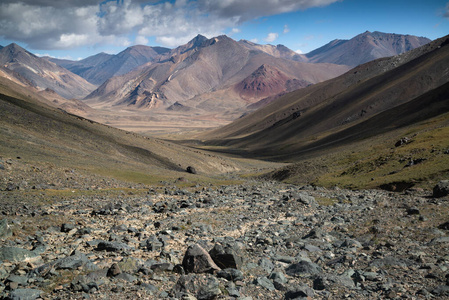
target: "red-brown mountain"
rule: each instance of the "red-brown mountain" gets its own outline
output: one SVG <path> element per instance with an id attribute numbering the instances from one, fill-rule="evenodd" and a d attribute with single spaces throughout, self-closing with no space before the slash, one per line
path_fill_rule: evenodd
<path id="1" fill-rule="evenodd" d="M 222 112 L 226 110 L 240 109 L 267 96 L 276 94 L 286 89 L 289 85 L 298 87 L 316 83 L 339 75 L 348 70 L 348 67 L 330 64 L 309 64 L 272 56 L 263 51 L 252 50 L 226 36 L 221 36 L 210 39 L 198 36 L 189 43 L 173 50 L 158 61 L 148 63 L 124 75 L 111 78 L 86 98 L 87 102 L 93 105 L 112 106 L 122 106 L 140 108 L 166 108 L 176 102 L 189 107 L 209 111 Z M 256 87 L 263 87 L 262 91 L 259 95 Z"/>
<path id="2" fill-rule="evenodd" d="M 264 98 L 280 94 L 287 91 L 293 91 L 293 90 L 305 87 L 311 84 L 310 82 L 304 80 L 294 79 L 288 76 L 278 69 L 268 65 L 264 64 L 242 81 L 235 86 L 236 90 L 243 99 L 254 102 L 250 100 Z"/>
<path id="3" fill-rule="evenodd" d="M 25 79 L 24 84 L 32 86 L 42 91 L 47 89 L 51 89 L 61 96 L 69 99 L 74 98 L 83 98 L 97 87 L 79 76 L 43 58 L 38 57 L 14 43 L 0 49 L 0 64 L 5 68 L 13 71 Z"/>
<path id="4" fill-rule="evenodd" d="M 316 63 L 321 63 L 325 62 L 330 63 L 347 65 L 353 67 L 370 61 L 375 59 L 397 55 L 421 46 L 430 42 L 429 38 L 406 35 L 367 31 L 349 40 L 334 40 L 327 44 L 305 55 L 305 61 Z"/>
<path id="5" fill-rule="evenodd" d="M 79 75 L 95 85 L 99 85 L 103 83 L 108 79 L 114 76 L 122 75 L 146 63 L 154 60 L 160 56 L 170 51 L 170 49 L 161 47 L 152 47 L 141 45 L 137 45 L 128 48 L 115 55 L 111 55 L 103 53 L 98 54 L 79 61 L 63 61 L 55 59 L 49 59 L 52 61 L 66 68 L 74 73 Z"/>
<path id="6" fill-rule="evenodd" d="M 203 137 L 212 145 L 225 145 L 237 150 L 261 157 L 284 160 L 297 158 L 309 151 L 314 151 L 364 139 L 427 119 L 449 111 L 449 35 L 418 48 L 394 57 L 380 59 L 361 65 L 338 77 L 285 95 L 268 105 L 226 126 L 210 132 Z"/>

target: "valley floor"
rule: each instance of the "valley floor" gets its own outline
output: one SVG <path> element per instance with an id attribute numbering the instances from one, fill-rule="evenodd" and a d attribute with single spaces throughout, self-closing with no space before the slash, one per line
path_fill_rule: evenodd
<path id="1" fill-rule="evenodd" d="M 416 189 L 395 193 L 378 190 L 363 190 L 355 191 L 336 188 L 330 189 L 308 186 L 288 185 L 275 182 L 248 180 L 232 185 L 200 184 L 191 185 L 181 179 L 156 185 L 133 184 L 96 176 L 86 177 L 74 171 L 58 182 L 53 178 L 54 184 L 44 180 L 40 183 L 16 180 L 8 182 L 10 171 L 5 165 L 12 162 L 4 161 L 0 168 L 0 175 L 7 181 L 2 183 L 0 194 L 0 237 L 2 241 L 0 249 L 0 298 L 33 299 L 39 297 L 46 299 L 305 299 L 439 299 L 449 298 L 448 214 L 448 197 L 434 198 L 431 191 Z"/>

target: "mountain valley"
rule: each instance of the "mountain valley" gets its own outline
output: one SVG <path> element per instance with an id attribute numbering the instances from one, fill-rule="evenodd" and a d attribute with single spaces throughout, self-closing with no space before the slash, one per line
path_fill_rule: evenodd
<path id="1" fill-rule="evenodd" d="M 0 299 L 389 299 L 444 299 L 449 297 L 449 258 L 447 254 L 449 235 L 449 36 L 434 40 L 403 35 L 366 32 L 349 40 L 336 40 L 308 54 L 299 54 L 281 45 L 263 45 L 222 36 L 209 39 L 200 35 L 186 44 L 173 49 L 135 45 L 115 55 L 103 53 L 78 61 L 39 57 L 14 44 L 0 48 Z"/>

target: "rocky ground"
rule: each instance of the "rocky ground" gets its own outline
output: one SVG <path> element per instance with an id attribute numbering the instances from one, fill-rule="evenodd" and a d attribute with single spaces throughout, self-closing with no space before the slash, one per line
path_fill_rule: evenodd
<path id="1" fill-rule="evenodd" d="M 168 181 L 157 187 L 125 184 L 107 179 L 81 177 L 72 170 L 58 175 L 68 177 L 50 184 L 46 180 L 39 184 L 7 174 L 9 161 L 0 163 L 0 171 L 4 173 L 0 197 L 0 298 L 9 299 L 305 299 L 449 299 L 449 231 L 448 182 L 436 191 L 408 190 L 402 193 L 393 193 L 380 190 L 349 190 L 287 185 L 274 182 L 248 181 L 239 185 L 225 186 L 198 185 L 181 189 Z"/>

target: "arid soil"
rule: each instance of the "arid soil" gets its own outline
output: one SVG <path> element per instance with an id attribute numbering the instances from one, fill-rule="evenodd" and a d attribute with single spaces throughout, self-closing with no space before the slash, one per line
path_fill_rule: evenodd
<path id="1" fill-rule="evenodd" d="M 235 185 L 190 184 L 182 179 L 161 182 L 157 185 L 134 184 L 97 176 L 87 176 L 74 170 L 66 174 L 36 171 L 36 177 L 14 168 L 17 159 L 2 159 L 0 163 L 0 176 L 3 180 L 0 189 L 0 298 L 7 299 L 288 299 L 443 299 L 449 297 L 448 216 L 448 196 L 418 189 L 395 193 L 378 190 L 361 190 L 327 189 L 305 185 L 288 185 L 257 180 L 242 181 Z"/>

